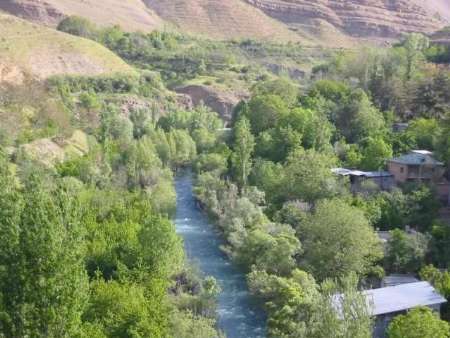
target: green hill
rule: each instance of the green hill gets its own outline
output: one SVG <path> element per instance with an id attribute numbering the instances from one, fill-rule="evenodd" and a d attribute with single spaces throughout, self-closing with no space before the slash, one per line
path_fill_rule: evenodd
<path id="1" fill-rule="evenodd" d="M 130 73 L 135 72 L 124 61 L 108 50 L 95 42 L 66 34 L 8 15 L 0 13 L 0 82 L 22 83 L 26 76 L 42 79 L 55 75 L 65 74 L 78 75 L 97 75 L 113 73 Z"/>

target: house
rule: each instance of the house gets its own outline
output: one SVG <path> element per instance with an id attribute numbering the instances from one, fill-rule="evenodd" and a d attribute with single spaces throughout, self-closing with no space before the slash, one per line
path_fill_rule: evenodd
<path id="1" fill-rule="evenodd" d="M 443 203 L 450 205 L 450 183 L 444 178 L 445 169 L 443 163 L 435 159 L 432 152 L 425 150 L 414 150 L 409 153 L 388 161 L 388 170 L 394 177 L 396 183 L 403 183 L 412 182 L 432 184 L 436 189 L 438 196 Z"/>
<path id="2" fill-rule="evenodd" d="M 406 313 L 408 310 L 422 306 L 428 307 L 435 311 L 439 312 L 441 305 L 447 302 L 445 298 L 439 294 L 429 282 L 415 282 L 386 287 L 362 291 L 362 295 L 364 295 L 370 313 L 375 319 L 375 324 L 373 338 L 384 338 L 388 326 L 392 319 L 398 315 Z M 343 294 L 336 294 L 332 299 L 333 306 L 339 314 L 342 310 Z"/>
<path id="3" fill-rule="evenodd" d="M 363 191 L 368 186 L 372 183 L 375 186 L 382 190 L 390 190 L 394 187 L 395 183 L 394 176 L 390 173 L 386 171 L 365 171 L 353 170 L 342 168 L 335 168 L 331 170 L 335 174 L 342 177 L 348 177 L 350 181 L 351 187 L 351 191 L 355 193 Z"/>
<path id="4" fill-rule="evenodd" d="M 429 307 L 433 310 L 439 312 L 441 305 L 447 302 L 445 298 L 438 293 L 428 282 L 417 282 L 413 283 L 408 283 L 399 285 L 364 291 L 363 293 L 370 305 L 372 315 L 376 317 L 376 321 L 374 331 L 374 338 L 384 338 L 386 330 L 390 322 L 395 316 L 406 313 L 410 309 L 421 306 Z"/>
<path id="5" fill-rule="evenodd" d="M 435 159 L 432 152 L 424 150 L 414 150 L 409 153 L 392 159 L 388 161 L 388 170 L 394 177 L 396 182 L 400 183 L 411 182 L 437 183 L 442 181 L 444 172 L 444 164 Z"/>

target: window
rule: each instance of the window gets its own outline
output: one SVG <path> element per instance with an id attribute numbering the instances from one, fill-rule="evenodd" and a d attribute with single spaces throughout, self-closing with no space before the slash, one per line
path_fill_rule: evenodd
<path id="1" fill-rule="evenodd" d="M 403 173 L 404 173 L 404 167 L 400 167 L 400 172 Z"/>

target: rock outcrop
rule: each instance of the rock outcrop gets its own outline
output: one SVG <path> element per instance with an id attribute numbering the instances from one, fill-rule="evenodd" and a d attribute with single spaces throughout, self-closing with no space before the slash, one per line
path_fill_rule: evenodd
<path id="1" fill-rule="evenodd" d="M 157 28 L 161 28 L 165 25 L 160 18 L 140 0 L 0 0 L 0 9 L 6 12 L 28 20 L 33 22 L 55 27 L 65 16 L 75 15 L 85 17 L 89 19 L 96 24 L 102 26 L 120 25 L 123 29 L 132 31 L 137 30 L 146 31 L 150 31 Z"/>
<path id="2" fill-rule="evenodd" d="M 236 105 L 242 100 L 249 97 L 244 93 L 232 93 L 220 91 L 212 87 L 199 85 L 188 85 L 176 88 L 175 89 L 176 92 L 186 95 L 190 97 L 194 106 L 197 106 L 203 104 L 219 114 L 219 115 L 226 123 L 230 122 L 233 116 L 233 111 Z"/>
<path id="3" fill-rule="evenodd" d="M 286 25 L 268 16 L 258 9 L 241 0 L 143 0 L 147 6 L 156 12 L 162 19 L 173 24 L 184 32 L 194 33 L 218 39 L 251 38 L 290 41 L 301 41 L 302 37 L 289 29 Z"/>
<path id="4" fill-rule="evenodd" d="M 66 15 L 76 15 L 85 17 L 99 25 L 106 26 L 117 24 L 127 30 L 150 31 L 154 29 L 169 28 L 217 39 L 229 39 L 252 38 L 276 41 L 297 41 L 309 46 L 350 47 L 361 40 L 380 41 L 396 39 L 403 33 L 414 32 L 431 33 L 448 25 L 450 18 L 450 0 L 266 0 L 39 0 L 0 0 L 0 10 L 7 12 L 34 22 L 54 26 Z"/>
<path id="5" fill-rule="evenodd" d="M 407 0 L 319 0 L 315 1 L 305 0 L 245 0 L 250 4 L 263 11 L 268 15 L 292 27 L 308 29 L 312 30 L 319 20 L 330 24 L 339 30 L 351 36 L 361 38 L 396 38 L 406 32 L 419 32 L 428 33 L 442 28 L 446 22 L 444 16 L 440 17 L 430 11 L 430 6 L 422 3 L 429 1 Z"/>
<path id="6" fill-rule="evenodd" d="M 28 20 L 34 22 L 50 26 L 56 26 L 65 16 L 63 13 L 49 3 L 45 1 L 19 0 L 21 1 L 11 0 L 2 0 L 0 3 L 0 9 L 6 12 Z"/>
<path id="7" fill-rule="evenodd" d="M 65 161 L 86 155 L 89 151 L 89 147 L 88 136 L 80 130 L 75 130 L 72 136 L 68 139 L 55 138 L 51 139 L 48 138 L 38 139 L 32 142 L 21 146 L 20 151 L 28 158 L 41 163 L 48 167 L 52 167 L 57 164 Z"/>

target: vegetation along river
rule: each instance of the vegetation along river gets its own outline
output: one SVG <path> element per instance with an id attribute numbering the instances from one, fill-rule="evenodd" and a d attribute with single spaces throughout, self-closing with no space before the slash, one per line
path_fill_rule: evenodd
<path id="1" fill-rule="evenodd" d="M 218 282 L 222 290 L 218 297 L 219 328 L 226 334 L 227 338 L 265 338 L 265 319 L 261 310 L 254 306 L 246 285 L 245 273 L 236 268 L 219 248 L 223 243 L 221 236 L 205 215 L 198 208 L 193 193 L 193 178 L 190 172 L 186 171 L 179 174 L 176 178 L 177 206 L 175 222 L 178 234 L 184 239 L 185 249 L 188 257 L 205 275 L 214 277 Z"/>

